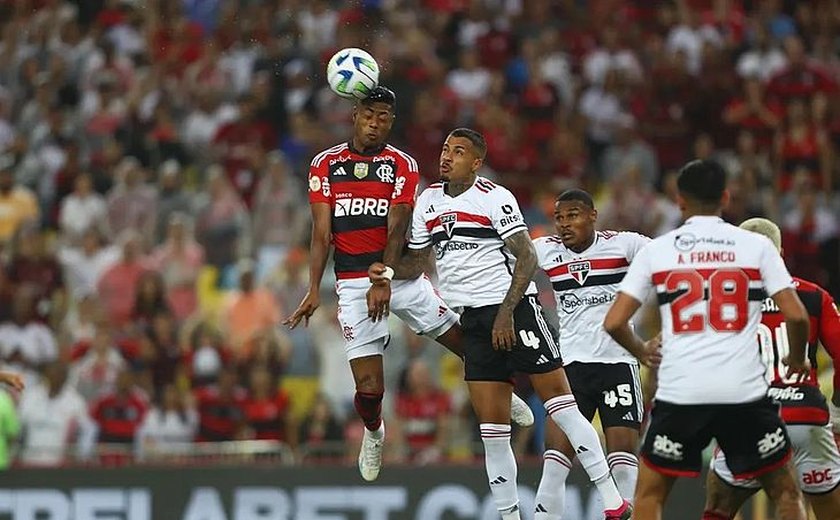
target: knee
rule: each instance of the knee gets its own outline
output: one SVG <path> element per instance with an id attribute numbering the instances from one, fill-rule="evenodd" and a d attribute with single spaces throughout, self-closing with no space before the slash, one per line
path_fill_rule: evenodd
<path id="1" fill-rule="evenodd" d="M 384 383 L 382 379 L 372 374 L 364 374 L 356 380 L 356 391 L 358 392 L 372 394 L 380 394 L 384 393 Z"/>

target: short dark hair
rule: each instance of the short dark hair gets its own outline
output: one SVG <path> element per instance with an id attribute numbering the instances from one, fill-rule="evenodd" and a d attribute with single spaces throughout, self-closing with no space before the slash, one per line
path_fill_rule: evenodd
<path id="1" fill-rule="evenodd" d="M 460 137 L 468 139 L 471 142 L 478 152 L 479 156 L 483 159 L 485 157 L 487 150 L 487 145 L 484 136 L 479 132 L 469 128 L 461 127 L 450 132 L 449 136 L 454 137 Z"/>
<path id="2" fill-rule="evenodd" d="M 695 160 L 686 164 L 680 171 L 677 183 L 680 194 L 684 197 L 705 204 L 711 204 L 719 202 L 726 188 L 727 180 L 726 172 L 720 164 L 711 160 Z"/>
<path id="3" fill-rule="evenodd" d="M 555 203 L 566 202 L 572 202 L 576 201 L 581 203 L 591 209 L 595 208 L 593 198 L 587 191 L 580 189 L 569 189 L 557 196 Z"/>
<path id="4" fill-rule="evenodd" d="M 358 102 L 362 105 L 369 105 L 375 103 L 383 103 L 389 105 L 394 111 L 396 104 L 396 97 L 394 92 L 390 89 L 382 85 L 375 86 L 367 96 Z"/>

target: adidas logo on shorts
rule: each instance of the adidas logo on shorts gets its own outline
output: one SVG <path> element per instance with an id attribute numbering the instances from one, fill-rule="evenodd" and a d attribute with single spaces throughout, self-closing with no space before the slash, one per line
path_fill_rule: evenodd
<path id="1" fill-rule="evenodd" d="M 541 355 L 538 359 L 536 363 L 537 365 L 541 365 L 549 362 L 545 355 Z"/>
<path id="2" fill-rule="evenodd" d="M 627 412 L 622 418 L 622 420 L 629 421 L 633 421 L 635 420 L 633 416 L 632 412 Z"/>

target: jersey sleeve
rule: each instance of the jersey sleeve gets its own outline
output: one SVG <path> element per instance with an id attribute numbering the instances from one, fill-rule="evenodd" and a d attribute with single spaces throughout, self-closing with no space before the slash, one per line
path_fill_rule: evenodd
<path id="1" fill-rule="evenodd" d="M 308 191 L 310 204 L 319 203 L 331 203 L 331 189 L 329 179 L 329 173 L 324 166 L 325 162 L 317 155 L 310 166 L 308 183 L 309 187 Z"/>
<path id="2" fill-rule="evenodd" d="M 795 289 L 793 278 L 788 271 L 780 254 L 768 239 L 764 237 L 760 237 L 760 244 L 762 248 L 759 268 L 767 295 L 771 297 L 777 293 L 785 289 Z"/>
<path id="3" fill-rule="evenodd" d="M 533 240 L 533 244 L 537 255 L 538 264 L 541 269 L 545 270 L 550 259 L 549 244 L 544 236 Z"/>
<path id="4" fill-rule="evenodd" d="M 644 235 L 637 233 L 626 233 L 628 244 L 627 246 L 626 257 L 631 263 L 636 256 L 647 244 L 651 242 L 650 238 Z"/>
<path id="5" fill-rule="evenodd" d="M 490 193 L 498 192 L 498 195 L 489 200 L 492 206 L 489 210 L 492 225 L 501 238 L 503 240 L 520 231 L 527 231 L 528 229 L 526 225 L 518 203 L 512 193 L 505 189 L 497 188 Z"/>
<path id="6" fill-rule="evenodd" d="M 411 237 L 408 242 L 408 248 L 413 249 L 423 249 L 433 244 L 431 234 L 426 224 L 424 216 L 425 208 L 425 200 L 422 194 L 418 201 L 417 206 L 413 212 L 412 219 Z"/>
<path id="7" fill-rule="evenodd" d="M 416 161 L 411 157 L 406 155 L 400 162 L 394 184 L 391 200 L 391 205 L 407 204 L 413 207 L 417 196 L 417 192 L 419 184 L 419 170 Z"/>
<path id="8" fill-rule="evenodd" d="M 653 285 L 652 278 L 653 273 L 650 258 L 650 247 L 644 247 L 635 256 L 630 265 L 626 274 L 619 287 L 619 291 L 624 293 L 640 302 L 645 301 Z"/>
<path id="9" fill-rule="evenodd" d="M 819 330 L 819 338 L 821 343 L 832 359 L 835 368 L 834 375 L 834 385 L 835 391 L 840 390 L 840 314 L 832 297 L 825 291 L 821 291 L 822 303 L 822 307 L 820 315 Z"/>

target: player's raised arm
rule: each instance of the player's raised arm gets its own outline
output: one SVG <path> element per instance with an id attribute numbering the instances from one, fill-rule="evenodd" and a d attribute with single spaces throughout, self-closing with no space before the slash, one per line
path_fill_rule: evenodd
<path id="1" fill-rule="evenodd" d="M 308 321 L 320 304 L 320 286 L 329 256 L 329 252 L 332 235 L 331 210 L 331 199 L 332 195 L 328 175 L 320 168 L 317 161 L 314 161 L 310 172 L 309 187 L 310 208 L 312 215 L 312 230 L 310 248 L 310 287 L 300 304 L 293 314 L 282 322 L 293 329 L 303 319 L 308 327 Z"/>

